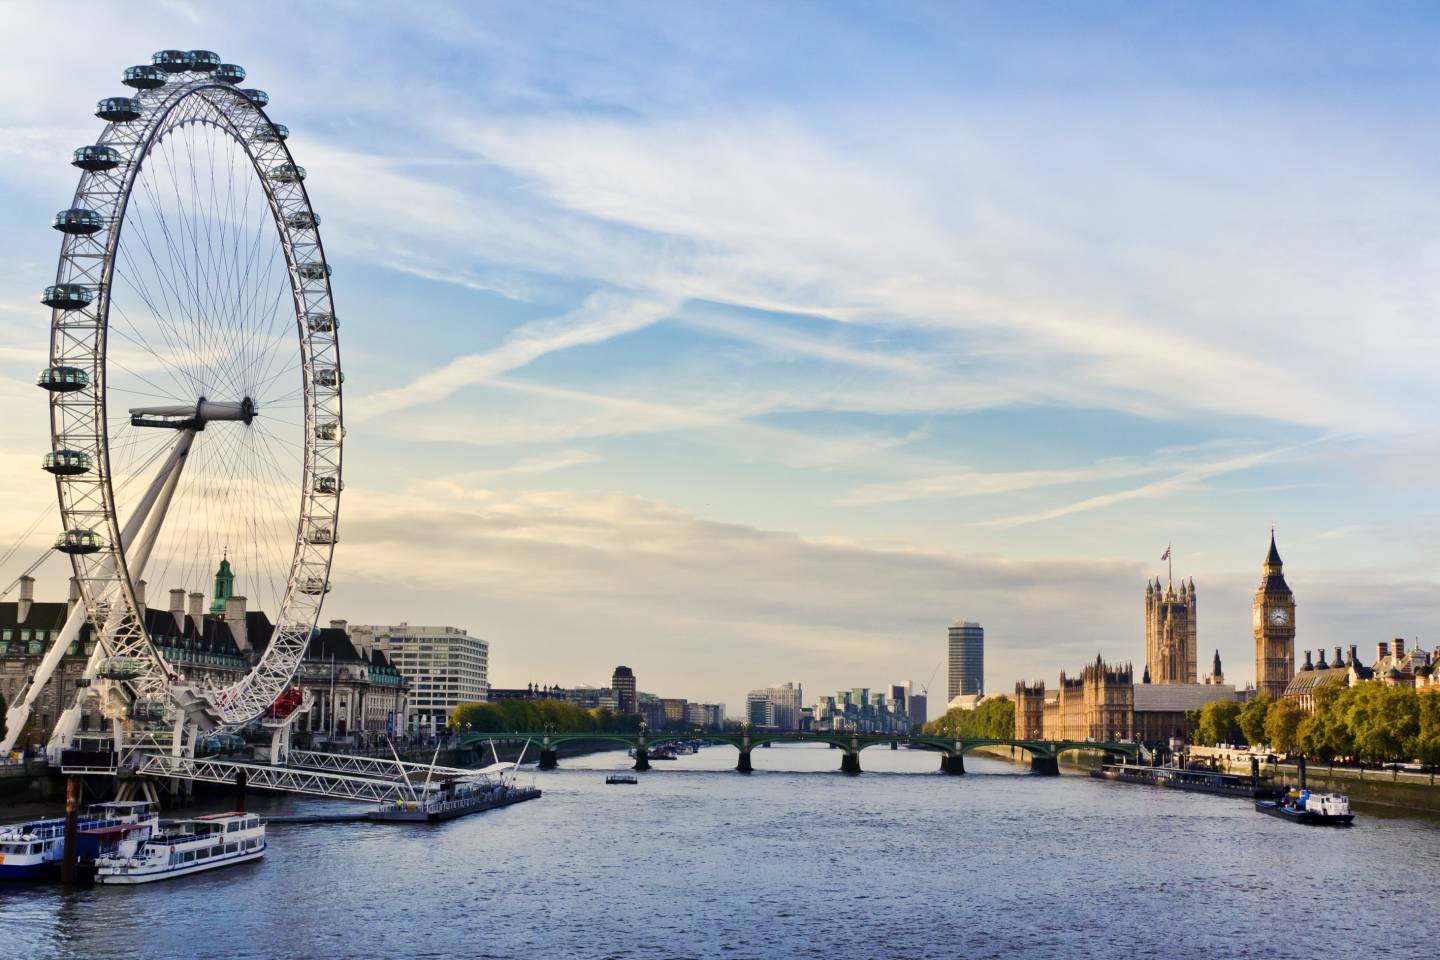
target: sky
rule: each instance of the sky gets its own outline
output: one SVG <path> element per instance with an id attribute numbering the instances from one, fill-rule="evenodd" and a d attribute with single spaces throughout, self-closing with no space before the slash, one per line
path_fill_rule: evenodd
<path id="1" fill-rule="evenodd" d="M 99 134 L 94 101 L 122 93 L 120 71 L 165 47 L 216 49 L 269 94 L 323 221 L 346 370 L 346 486 L 327 618 L 457 625 L 490 640 L 492 685 L 606 683 L 615 664 L 632 665 L 643 690 L 742 707 L 747 689 L 797 680 L 807 695 L 910 679 L 943 699 L 946 627 L 960 617 L 986 626 L 986 690 L 998 693 L 1094 659 L 1143 662 L 1143 590 L 1173 543 L 1174 573 L 1197 583 L 1202 674 L 1217 649 L 1231 683 L 1254 680 L 1251 602 L 1273 524 L 1296 600 L 1299 649 L 1407 637 L 1435 645 L 1440 439 L 1435 429 L 1440 193 L 1435 176 L 1440 23 L 1423 5 L 810 3 L 669 4 L 260 2 L 226 6 L 175 1 L 145 5 L 7 3 L 0 39 L 0 359 L 0 550 L 48 543 L 55 520 L 26 532 L 55 494 L 35 460 L 50 447 L 44 395 L 31 384 L 47 353 L 48 311 L 37 303 L 59 251 L 49 220 L 75 189 L 68 153 Z"/>

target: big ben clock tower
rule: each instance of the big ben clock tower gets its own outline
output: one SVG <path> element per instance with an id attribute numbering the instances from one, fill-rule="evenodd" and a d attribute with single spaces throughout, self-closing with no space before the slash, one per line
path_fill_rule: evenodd
<path id="1" fill-rule="evenodd" d="M 1272 529 L 1269 552 L 1264 563 L 1262 578 L 1254 599 L 1253 618 L 1256 649 L 1256 692 L 1279 699 L 1294 674 L 1295 624 L 1295 604 L 1294 597 L 1283 576 L 1283 564 L 1277 549 Z"/>

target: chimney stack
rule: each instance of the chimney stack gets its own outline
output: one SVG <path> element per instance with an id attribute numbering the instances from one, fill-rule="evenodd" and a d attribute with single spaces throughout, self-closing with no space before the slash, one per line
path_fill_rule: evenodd
<path id="1" fill-rule="evenodd" d="M 246 614 L 247 602 L 245 596 L 231 596 L 225 601 L 224 619 L 238 648 L 243 652 L 249 653 L 251 649 L 248 639 L 248 632 Z"/>
<path id="2" fill-rule="evenodd" d="M 1398 660 L 1404 657 L 1406 645 L 1406 641 L 1402 638 L 1395 638 L 1393 642 L 1394 650 L 1394 657 Z"/>
<path id="3" fill-rule="evenodd" d="M 146 589 L 147 583 L 143 578 L 135 583 L 135 598 L 139 608 L 138 612 L 143 620 L 146 607 Z"/>
<path id="4" fill-rule="evenodd" d="M 1316 664 L 1317 669 L 1328 669 L 1328 665 L 1325 658 L 1325 648 L 1318 648 L 1318 652 L 1319 660 L 1317 666 Z"/>
<path id="5" fill-rule="evenodd" d="M 1358 651 L 1357 645 L 1351 644 L 1349 650 L 1347 664 L 1353 667 L 1357 665 Z"/>
<path id="6" fill-rule="evenodd" d="M 23 623 L 27 618 L 33 604 L 35 579 L 28 575 L 23 575 L 19 581 L 20 589 L 16 615 L 17 623 Z"/>
<path id="7" fill-rule="evenodd" d="M 197 623 L 197 630 L 199 626 L 199 623 L 203 618 L 205 610 L 204 604 L 205 598 L 204 594 L 199 592 L 192 592 L 188 594 L 189 604 L 189 614 Z"/>
<path id="8" fill-rule="evenodd" d="M 1315 669 L 1312 660 L 1312 651 L 1306 649 L 1305 654 L 1305 660 L 1301 669 L 1306 671 Z"/>
<path id="9" fill-rule="evenodd" d="M 1331 665 L 1338 668 L 1342 666 L 1343 662 L 1342 648 L 1337 645 L 1334 649 L 1334 657 Z"/>
<path id="10" fill-rule="evenodd" d="M 348 621 L 344 619 L 332 619 L 329 624 L 331 629 L 339 630 L 348 633 Z"/>
<path id="11" fill-rule="evenodd" d="M 1376 662 L 1378 666 L 1379 661 L 1389 656 L 1389 642 L 1381 641 L 1376 644 Z"/>
<path id="12" fill-rule="evenodd" d="M 179 588 L 169 590 L 169 611 L 175 621 L 177 631 L 183 636 L 185 624 L 184 620 L 186 595 L 184 590 Z"/>

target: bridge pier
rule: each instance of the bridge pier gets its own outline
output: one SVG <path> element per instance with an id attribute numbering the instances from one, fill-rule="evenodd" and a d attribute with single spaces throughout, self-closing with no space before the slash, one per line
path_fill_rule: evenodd
<path id="1" fill-rule="evenodd" d="M 235 777 L 235 809 L 242 813 L 246 811 L 247 773 L 243 767 L 237 770 Z"/>
<path id="2" fill-rule="evenodd" d="M 955 753 L 957 754 L 942 754 L 940 768 L 941 772 L 948 775 L 962 775 L 966 772 L 964 767 L 963 754 Z"/>
<path id="3" fill-rule="evenodd" d="M 558 754 L 557 749 L 553 748 L 542 748 L 539 757 L 538 769 L 543 770 L 552 770 L 558 768 Z"/>
<path id="4" fill-rule="evenodd" d="M 643 772 L 652 769 L 648 757 L 648 749 L 642 746 L 636 749 L 635 760 L 633 767 L 634 771 Z"/>
<path id="5" fill-rule="evenodd" d="M 857 775 L 861 773 L 860 760 L 858 751 L 846 751 L 842 757 L 841 772 L 848 775 Z"/>
<path id="6" fill-rule="evenodd" d="M 753 772 L 750 750 L 749 749 L 740 751 L 736 769 L 737 772 L 747 774 Z"/>
<path id="7" fill-rule="evenodd" d="M 1032 754 L 1030 771 L 1034 774 L 1059 776 L 1058 757 L 1046 757 Z"/>

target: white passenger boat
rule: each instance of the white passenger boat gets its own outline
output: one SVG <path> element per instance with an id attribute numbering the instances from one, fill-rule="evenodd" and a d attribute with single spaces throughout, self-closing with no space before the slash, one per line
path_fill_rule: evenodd
<path id="1" fill-rule="evenodd" d="M 258 816 L 238 812 L 202 816 L 172 824 L 166 831 L 138 841 L 123 841 L 114 854 L 96 859 L 96 882 L 103 884 L 140 884 L 191 874 L 258 859 L 264 855 L 267 846 L 264 825 Z"/>
<path id="2" fill-rule="evenodd" d="M 55 879 L 60 877 L 64 846 L 65 817 L 55 817 L 0 827 L 0 879 L 38 880 Z M 158 828 L 158 816 L 147 802 L 132 801 L 95 804 L 77 818 L 76 859 L 81 871 L 88 870 L 97 857 L 113 851 L 118 843 L 126 839 L 144 839 Z"/>

